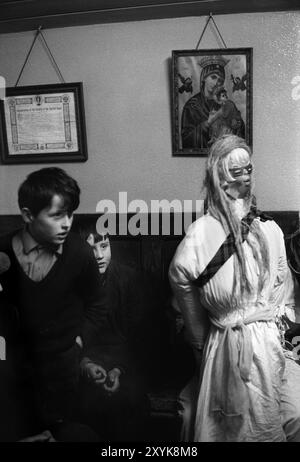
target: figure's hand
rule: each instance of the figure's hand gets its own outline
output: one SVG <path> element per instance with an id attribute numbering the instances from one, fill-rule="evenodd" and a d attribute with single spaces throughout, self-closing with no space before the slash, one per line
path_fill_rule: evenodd
<path id="1" fill-rule="evenodd" d="M 103 386 L 104 389 L 110 394 L 116 393 L 119 390 L 120 386 L 120 378 L 121 372 L 119 368 L 114 368 L 108 372 L 106 381 L 105 382 Z"/>
<path id="2" fill-rule="evenodd" d="M 88 362 L 83 362 L 81 365 L 82 370 L 88 379 L 98 385 L 104 383 L 107 377 L 107 374 L 104 368 L 98 364 L 90 361 Z"/>

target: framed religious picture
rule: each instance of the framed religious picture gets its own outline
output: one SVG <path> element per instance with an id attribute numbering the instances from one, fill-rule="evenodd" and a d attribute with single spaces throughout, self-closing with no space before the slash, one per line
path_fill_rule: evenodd
<path id="1" fill-rule="evenodd" d="M 172 138 L 173 156 L 207 156 L 210 147 L 217 138 L 224 134 L 229 133 L 235 134 L 245 139 L 248 145 L 252 146 L 252 48 L 228 48 L 224 49 L 192 50 L 172 51 Z"/>
<path id="2" fill-rule="evenodd" d="M 0 141 L 0 156 L 3 164 L 50 163 L 67 162 L 83 162 L 87 160 L 87 150 L 82 82 L 74 83 L 7 88 L 5 97 L 0 106 L 0 122 L 1 126 Z"/>

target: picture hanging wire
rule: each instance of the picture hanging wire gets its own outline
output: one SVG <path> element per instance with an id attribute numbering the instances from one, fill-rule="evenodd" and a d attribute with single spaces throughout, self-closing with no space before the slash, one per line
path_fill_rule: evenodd
<path id="1" fill-rule="evenodd" d="M 213 17 L 213 13 L 212 15 L 211 11 L 205 25 L 198 42 L 196 47 L 196 51 L 197 50 L 203 37 L 203 36 L 210 21 L 212 20 L 212 21 L 223 44 L 224 48 L 227 48 L 226 44 L 221 34 Z"/>
<path id="2" fill-rule="evenodd" d="M 45 46 L 48 53 L 48 56 L 52 65 L 58 76 L 61 82 L 61 83 L 65 83 L 65 81 L 59 68 L 52 53 L 42 32 L 42 26 L 39 26 L 39 27 L 36 32 L 33 41 L 27 54 L 23 65 L 19 74 L 15 85 L 16 88 L 18 84 L 23 72 L 26 65 L 28 61 L 33 48 L 38 37 L 42 40 L 43 45 Z"/>

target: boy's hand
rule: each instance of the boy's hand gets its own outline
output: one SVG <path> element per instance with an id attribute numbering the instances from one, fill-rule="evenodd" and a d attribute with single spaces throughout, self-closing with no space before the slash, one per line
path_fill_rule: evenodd
<path id="1" fill-rule="evenodd" d="M 114 368 L 108 372 L 106 381 L 105 382 L 103 386 L 103 387 L 108 393 L 109 394 L 113 394 L 117 392 L 119 390 L 120 386 L 120 378 L 121 372 L 119 368 Z"/>
<path id="2" fill-rule="evenodd" d="M 39 434 L 29 437 L 28 437 L 25 438 L 17 441 L 21 442 L 56 442 L 56 441 L 50 431 L 47 430 Z"/>
<path id="3" fill-rule="evenodd" d="M 107 374 L 104 368 L 98 364 L 95 363 L 90 361 L 91 362 L 83 362 L 81 365 L 82 370 L 88 379 L 98 385 L 99 384 L 103 384 L 107 378 Z"/>

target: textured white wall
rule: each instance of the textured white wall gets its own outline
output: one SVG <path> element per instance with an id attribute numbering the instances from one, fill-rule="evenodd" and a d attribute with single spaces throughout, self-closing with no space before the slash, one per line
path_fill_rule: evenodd
<path id="1" fill-rule="evenodd" d="M 59 164 L 78 180 L 82 189 L 80 212 L 94 212 L 98 201 L 104 198 L 118 201 L 118 191 L 128 191 L 128 200 L 143 199 L 149 204 L 151 199 L 198 199 L 200 195 L 205 159 L 172 157 L 169 62 L 172 50 L 193 49 L 196 45 L 207 18 L 184 18 L 44 30 L 48 43 L 67 82 L 83 81 L 84 87 L 89 159 L 86 163 Z M 300 85 L 297 100 L 292 97 L 292 79 L 300 75 L 300 13 L 272 13 L 216 16 L 216 21 L 228 47 L 253 47 L 253 146 L 256 169 L 256 193 L 260 207 L 266 210 L 300 210 Z M 33 38 L 33 32 L 0 35 L 0 74 L 5 77 L 8 86 L 13 86 Z M 45 165 L 32 165 L 0 166 L 0 214 L 17 213 L 17 187 L 28 173 Z M 58 79 L 41 45 L 38 41 L 28 64 L 19 85 L 57 83 Z M 199 48 L 217 48 L 221 45 L 213 29 L 209 26 Z"/>

